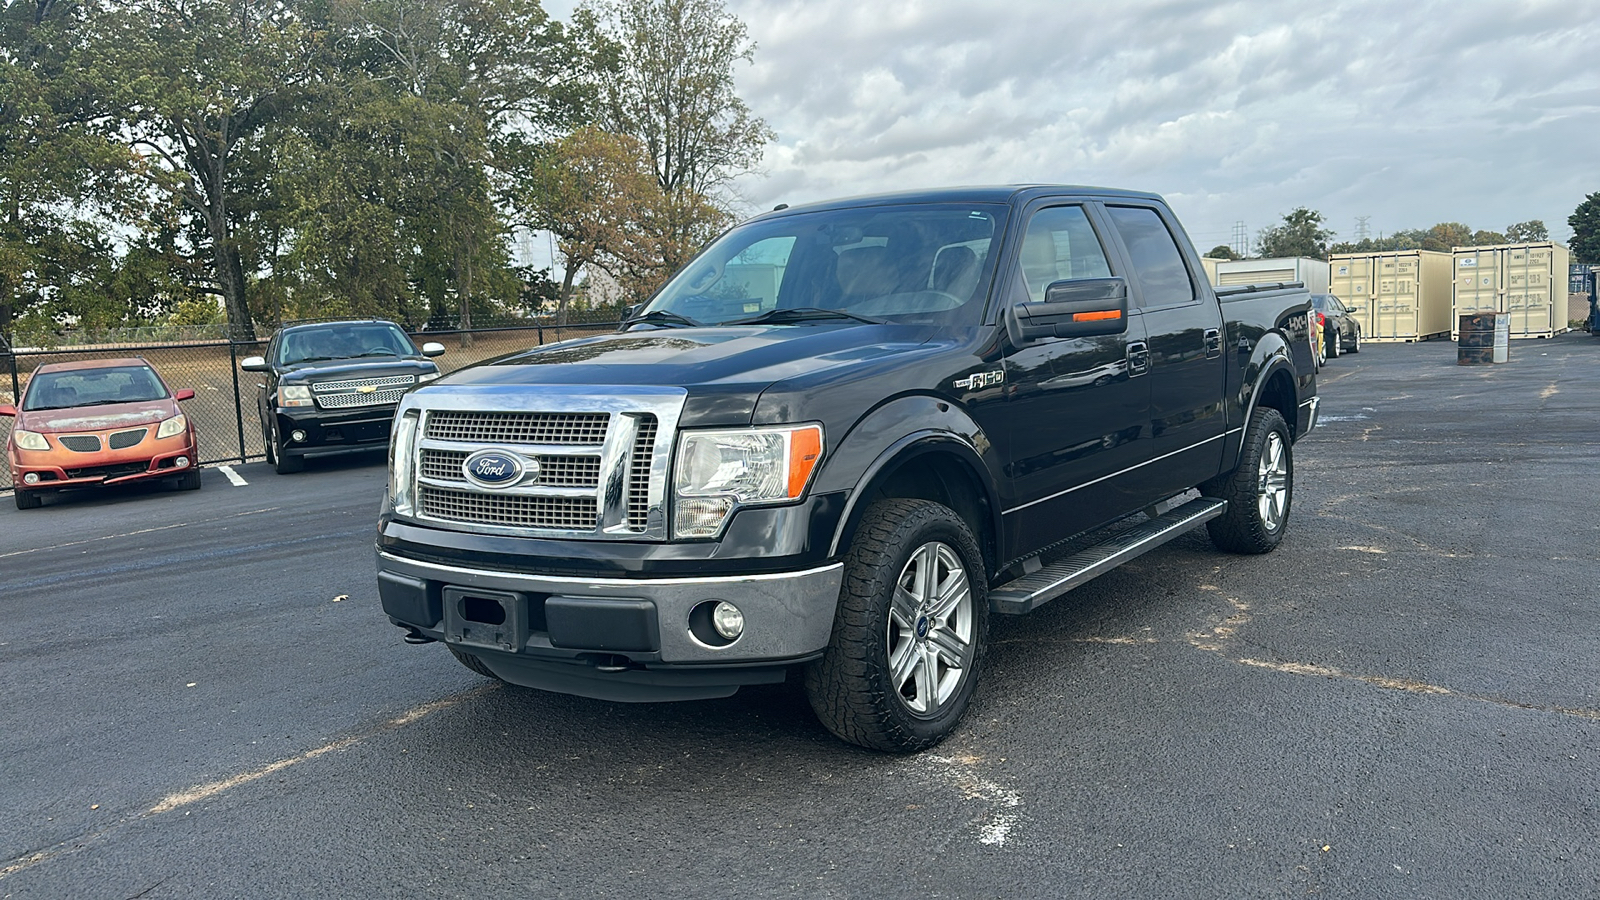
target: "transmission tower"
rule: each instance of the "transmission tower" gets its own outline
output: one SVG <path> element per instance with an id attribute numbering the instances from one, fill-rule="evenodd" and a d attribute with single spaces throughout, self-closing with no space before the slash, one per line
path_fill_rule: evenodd
<path id="1" fill-rule="evenodd" d="M 1356 216 L 1355 242 L 1359 242 L 1368 239 L 1370 235 L 1368 224 L 1370 216 Z"/>
<path id="2" fill-rule="evenodd" d="M 1236 256 L 1241 259 L 1248 256 L 1248 234 L 1243 220 L 1235 222 L 1232 233 L 1232 248 Z"/>

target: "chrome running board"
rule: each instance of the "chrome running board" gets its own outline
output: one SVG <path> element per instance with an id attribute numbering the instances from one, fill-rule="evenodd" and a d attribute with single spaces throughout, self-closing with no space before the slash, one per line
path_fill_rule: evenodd
<path id="1" fill-rule="evenodd" d="M 1048 566 L 992 589 L 989 593 L 990 607 L 995 613 L 1011 615 L 1024 614 L 1112 569 L 1121 564 L 1170 541 L 1200 526 L 1223 513 L 1228 505 L 1224 500 L 1201 497 L 1187 502 L 1164 514 L 1114 535 L 1102 542 L 1083 549 Z"/>

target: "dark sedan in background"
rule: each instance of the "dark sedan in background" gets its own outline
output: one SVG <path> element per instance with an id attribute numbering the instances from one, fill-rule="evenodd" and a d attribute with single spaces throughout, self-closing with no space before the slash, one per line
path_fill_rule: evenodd
<path id="1" fill-rule="evenodd" d="M 247 357 L 240 363 L 242 370 L 264 374 L 257 393 L 267 458 L 279 473 L 301 472 L 307 458 L 386 449 L 392 417 L 400 396 L 411 387 L 440 377 L 437 365 L 430 358 L 445 352 L 443 344 L 428 342 L 419 349 L 398 325 L 380 319 L 307 324 L 285 327 L 272 336 L 264 356 Z"/>
<path id="2" fill-rule="evenodd" d="M 1359 352 L 1361 337 L 1360 323 L 1336 295 L 1328 294 L 1312 294 L 1311 298 L 1318 322 L 1322 328 L 1324 352 L 1327 358 L 1336 358 L 1346 352 L 1352 353 Z"/>

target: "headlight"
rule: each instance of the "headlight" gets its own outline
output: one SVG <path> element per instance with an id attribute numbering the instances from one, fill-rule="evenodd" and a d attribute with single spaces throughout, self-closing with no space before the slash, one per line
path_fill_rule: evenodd
<path id="1" fill-rule="evenodd" d="M 12 432 L 13 438 L 19 448 L 29 450 L 44 451 L 49 449 L 49 445 L 43 434 L 17 429 Z"/>
<path id="2" fill-rule="evenodd" d="M 688 431 L 681 434 L 674 469 L 674 533 L 676 537 L 707 537 L 715 535 L 736 506 L 781 503 L 797 499 L 803 494 L 824 449 L 820 424 L 730 431 Z"/>
<path id="3" fill-rule="evenodd" d="M 440 372 L 435 371 L 420 374 L 417 379 L 418 384 L 429 382 L 437 379 L 442 376 Z"/>
<path id="4" fill-rule="evenodd" d="M 183 433 L 187 426 L 186 418 L 182 413 L 161 422 L 156 434 L 156 438 L 168 438 Z"/>
<path id="5" fill-rule="evenodd" d="M 283 407 L 295 407 L 310 406 L 314 404 L 310 387 L 305 385 L 285 385 L 278 388 L 278 406 Z"/>
<path id="6" fill-rule="evenodd" d="M 412 516 L 415 511 L 413 470 L 415 459 L 414 447 L 419 418 L 418 411 L 412 410 L 405 413 L 396 421 L 390 443 L 389 464 L 390 475 L 389 488 L 390 501 L 394 512 L 399 515 Z"/>

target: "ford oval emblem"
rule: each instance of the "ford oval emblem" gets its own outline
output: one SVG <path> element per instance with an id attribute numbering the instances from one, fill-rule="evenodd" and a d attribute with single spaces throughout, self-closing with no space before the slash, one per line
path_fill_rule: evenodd
<path id="1" fill-rule="evenodd" d="M 521 482 L 527 474 L 537 474 L 537 463 L 511 452 L 491 449 L 474 452 L 465 459 L 461 469 L 470 482 L 484 488 L 500 488 L 512 486 Z"/>

